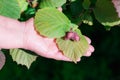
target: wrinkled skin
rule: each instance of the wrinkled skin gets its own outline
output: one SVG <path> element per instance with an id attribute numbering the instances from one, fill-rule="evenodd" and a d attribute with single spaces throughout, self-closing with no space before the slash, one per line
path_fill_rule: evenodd
<path id="1" fill-rule="evenodd" d="M 60 51 L 56 45 L 55 40 L 53 39 L 43 37 L 39 34 L 37 32 L 34 27 L 34 19 L 32 18 L 25 22 L 20 22 L 16 20 L 1 16 L 0 17 L 0 25 L 1 23 L 0 28 L 0 48 L 7 49 L 17 48 L 21 48 L 33 51 L 37 54 L 44 57 L 49 58 L 55 59 L 56 60 L 71 61 L 71 60 L 64 56 Z M 94 47 L 90 45 L 89 46 L 87 53 L 83 56 L 90 56 L 93 51 L 94 51 Z M 86 38 L 89 44 L 91 43 L 91 41 L 87 36 Z M 59 8 L 61 11 L 63 10 Z M 80 59 L 77 60 L 80 61 Z"/>

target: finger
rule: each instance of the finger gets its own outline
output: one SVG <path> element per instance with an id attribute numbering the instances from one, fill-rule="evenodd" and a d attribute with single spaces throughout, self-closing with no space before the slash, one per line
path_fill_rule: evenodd
<path id="1" fill-rule="evenodd" d="M 94 52 L 94 47 L 91 45 L 90 45 L 88 50 L 86 54 L 83 55 L 88 57 L 91 56 L 92 52 Z"/>
<path id="2" fill-rule="evenodd" d="M 87 57 L 91 56 L 92 53 L 89 51 L 88 50 L 86 54 L 83 55 Z"/>
<path id="3" fill-rule="evenodd" d="M 91 43 L 90 37 L 89 39 L 86 35 L 85 37 L 89 44 Z"/>
<path id="4" fill-rule="evenodd" d="M 94 52 L 95 49 L 94 48 L 92 45 L 90 45 L 89 50 L 90 52 Z"/>

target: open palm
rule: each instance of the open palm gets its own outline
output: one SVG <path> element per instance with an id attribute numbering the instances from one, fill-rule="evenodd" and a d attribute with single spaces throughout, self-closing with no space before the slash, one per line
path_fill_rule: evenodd
<path id="1" fill-rule="evenodd" d="M 34 27 L 33 20 L 33 18 L 29 20 L 25 23 L 26 25 L 26 31 L 25 35 L 26 33 L 24 41 L 25 43 L 25 48 L 33 51 L 37 53 L 37 54 L 47 58 L 50 58 L 58 60 L 71 61 L 71 60 L 66 57 L 61 53 L 56 44 L 54 39 L 52 39 L 44 37 L 37 33 Z M 90 56 L 91 54 L 94 50 L 94 48 L 90 45 L 89 48 L 86 54 L 84 55 L 86 56 Z M 86 37 L 86 38 L 89 43 L 90 44 L 91 43 L 90 39 Z M 77 60 L 80 61 L 80 59 Z"/>

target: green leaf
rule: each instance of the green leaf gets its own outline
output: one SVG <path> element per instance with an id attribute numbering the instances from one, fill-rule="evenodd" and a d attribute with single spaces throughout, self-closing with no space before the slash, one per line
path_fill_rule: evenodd
<path id="1" fill-rule="evenodd" d="M 78 25 L 77 25 L 73 23 L 70 24 L 72 25 L 70 25 L 73 31 L 76 31 L 74 30 L 78 29 Z"/>
<path id="2" fill-rule="evenodd" d="M 0 52 L 0 71 L 2 69 L 5 63 L 5 56 L 1 50 Z"/>
<path id="3" fill-rule="evenodd" d="M 30 54 L 23 50 L 19 49 L 12 49 L 10 50 L 10 54 L 12 57 L 13 61 L 16 61 L 18 65 L 19 64 L 24 65 L 29 69 L 33 61 L 34 62 L 36 60 L 37 56 L 35 55 Z"/>
<path id="4" fill-rule="evenodd" d="M 1 15 L 12 18 L 16 19 L 20 18 L 21 11 L 22 13 L 24 9 L 25 10 L 27 6 L 27 2 L 26 4 L 25 0 L 0 0 L 0 15 Z"/>
<path id="5" fill-rule="evenodd" d="M 40 3 L 40 8 L 51 7 L 55 7 L 53 8 L 60 7 L 67 2 L 65 1 L 67 0 L 42 0 Z"/>
<path id="6" fill-rule="evenodd" d="M 115 9 L 111 0 L 97 0 L 96 5 L 94 9 L 94 13 L 96 18 L 99 22 L 105 26 L 114 26 L 120 24 L 120 18 L 119 18 L 117 13 Z"/>
<path id="7" fill-rule="evenodd" d="M 84 8 L 85 9 L 89 9 L 91 3 L 90 0 L 84 0 L 83 4 L 82 4 Z"/>
<path id="8" fill-rule="evenodd" d="M 71 4 L 70 7 L 70 11 L 71 9 L 70 14 L 71 12 L 73 16 L 77 16 L 81 14 L 83 11 L 84 10 L 82 4 L 82 0 L 77 0 Z"/>
<path id="9" fill-rule="evenodd" d="M 61 12 L 54 8 L 45 8 L 38 10 L 38 12 L 36 14 L 34 23 L 35 25 L 36 30 L 41 34 L 41 35 L 46 36 L 50 38 L 59 38 L 65 35 L 66 32 L 70 30 L 70 23 L 71 23 L 69 19 Z"/>
<path id="10" fill-rule="evenodd" d="M 87 24 L 91 26 L 93 25 L 93 20 L 89 12 L 86 11 L 81 17 L 83 22 L 83 23 Z"/>
<path id="11" fill-rule="evenodd" d="M 67 16 L 71 21 L 71 22 L 75 24 L 80 25 L 82 22 L 81 16 L 77 15 L 76 16 L 72 14 L 71 10 L 67 11 L 64 11 L 65 15 L 67 15 Z"/>
<path id="12" fill-rule="evenodd" d="M 28 2 L 25 1 L 27 0 L 17 0 L 22 13 L 24 11 L 28 8 Z"/>
<path id="13" fill-rule="evenodd" d="M 1 15 L 12 18 L 16 19 L 20 18 L 21 9 L 20 8 L 18 4 L 17 0 L 0 0 L 0 15 Z"/>
<path id="14" fill-rule="evenodd" d="M 80 40 L 78 41 L 65 40 L 61 38 L 58 38 L 56 41 L 56 42 L 59 48 L 63 53 L 65 56 L 69 58 L 76 63 L 78 59 L 84 55 L 87 51 L 88 47 L 89 46 L 87 41 L 83 35 L 81 34 L 80 30 L 76 29 L 75 32 L 77 32 L 78 36 L 79 34 Z"/>

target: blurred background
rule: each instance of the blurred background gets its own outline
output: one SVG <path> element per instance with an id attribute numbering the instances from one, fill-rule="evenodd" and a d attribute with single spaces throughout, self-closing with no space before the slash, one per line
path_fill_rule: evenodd
<path id="1" fill-rule="evenodd" d="M 70 62 L 58 61 L 41 57 L 38 57 L 38 58 L 32 65 L 29 70 L 24 66 L 18 65 L 17 66 L 16 62 L 13 62 L 8 50 L 4 50 L 4 52 L 7 58 L 6 59 L 6 63 L 2 70 L 0 72 L 0 80 L 120 80 L 120 40 L 120 28 L 117 26 L 108 31 L 102 25 L 95 21 L 94 26 L 90 26 L 83 24 L 80 27 L 80 28 L 84 35 L 86 35 L 91 38 L 92 42 L 92 44 L 95 48 L 95 52 L 89 57 L 82 57 L 81 61 L 76 64 Z"/>
<path id="2" fill-rule="evenodd" d="M 18 65 L 17 66 L 16 62 L 13 62 L 12 58 L 9 54 L 9 50 L 3 50 L 6 56 L 6 63 L 3 68 L 0 72 L 0 80 L 120 80 L 120 39 L 120 30 L 119 26 L 117 26 L 108 31 L 99 23 L 94 19 L 94 24 L 93 26 L 89 26 L 85 24 L 80 25 L 80 28 L 83 34 L 87 36 L 92 39 L 92 44 L 95 48 L 95 50 L 90 57 L 82 57 L 81 61 L 76 64 L 70 62 L 58 61 L 41 57 L 39 56 L 35 62 L 32 65 L 29 70 L 24 66 Z M 80 14 L 75 11 L 79 11 L 80 13 L 81 8 L 78 4 L 82 0 L 78 0 L 73 6 L 71 10 L 75 13 L 77 13 L 73 15 Z M 26 18 L 32 17 L 31 16 L 27 14 L 25 15 L 24 13 L 23 18 L 20 19 L 23 20 Z M 33 9 L 28 9 L 28 14 L 29 12 L 29 10 L 35 10 Z M 90 0 L 94 2 L 96 0 Z M 28 15 L 28 17 L 24 17 L 27 15 Z"/>

